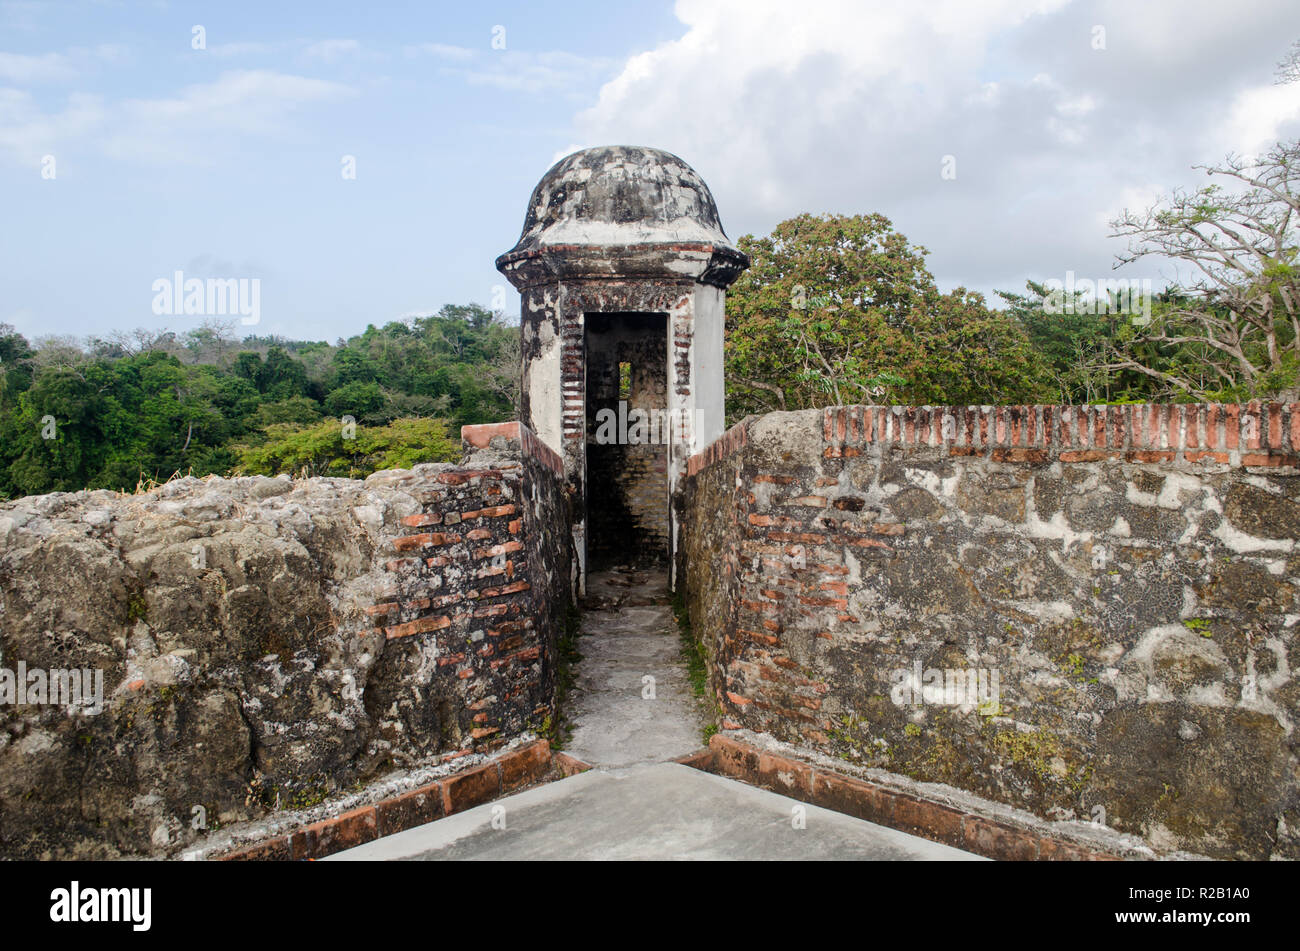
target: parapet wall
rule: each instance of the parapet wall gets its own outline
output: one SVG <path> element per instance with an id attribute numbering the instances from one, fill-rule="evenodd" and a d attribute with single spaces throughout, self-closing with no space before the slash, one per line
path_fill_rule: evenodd
<path id="1" fill-rule="evenodd" d="M 749 729 L 860 765 L 952 786 L 1045 816 L 1096 821 L 1143 837 L 1155 847 L 1238 859 L 1300 856 L 1300 794 L 1294 726 L 1300 706 L 1296 633 L 1300 524 L 1300 404 L 1239 406 L 849 407 L 751 417 L 691 461 L 679 504 L 683 530 L 679 567 L 694 626 L 709 647 L 711 683 L 726 727 Z"/>
<path id="2" fill-rule="evenodd" d="M 103 671 L 104 705 L 99 714 L 38 702 L 0 702 L 0 858 L 95 857 L 176 853 L 218 827 L 312 805 L 339 791 L 387 774 L 494 750 L 545 721 L 552 704 L 554 640 L 567 605 L 571 568 L 565 505 L 559 459 L 515 423 L 493 449 L 473 453 L 463 465 L 429 464 L 375 474 L 367 479 L 187 478 L 135 496 L 102 491 L 29 497 L 0 505 L 0 669 L 51 672 L 71 668 Z"/>

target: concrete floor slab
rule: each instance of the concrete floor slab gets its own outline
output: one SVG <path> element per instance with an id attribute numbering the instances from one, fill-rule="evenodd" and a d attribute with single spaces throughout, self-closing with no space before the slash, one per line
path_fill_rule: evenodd
<path id="1" fill-rule="evenodd" d="M 505 798 L 329 857 L 325 860 L 979 860 L 978 856 L 672 762 L 612 770 L 594 770 Z M 802 810 L 804 828 L 796 828 L 796 810 Z"/>
<path id="2" fill-rule="evenodd" d="M 575 667 L 575 685 L 568 705 L 573 729 L 564 751 L 591 765 L 618 767 L 641 763 L 672 761 L 704 746 L 702 710 L 692 691 L 669 598 L 665 573 L 623 569 L 591 574 L 588 579 L 580 639 L 576 647 L 583 658 Z M 653 699 L 646 697 L 646 677 L 653 678 Z"/>

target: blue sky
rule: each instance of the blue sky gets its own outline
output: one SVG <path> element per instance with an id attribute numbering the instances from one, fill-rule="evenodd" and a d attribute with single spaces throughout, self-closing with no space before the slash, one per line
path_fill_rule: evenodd
<path id="1" fill-rule="evenodd" d="M 729 234 L 761 232 L 800 211 L 884 212 L 913 240 L 927 247 L 941 286 L 1020 289 L 1026 277 L 1106 276 L 1118 247 L 1106 238 L 1106 216 L 1194 178 L 1188 166 L 1300 132 L 1300 88 L 1273 85 L 1273 67 L 1300 32 L 1293 2 L 1200 3 L 1037 0 L 914 3 L 749 0 L 465 4 L 0 2 L 0 318 L 30 337 L 191 324 L 151 313 L 152 281 L 181 269 L 189 277 L 255 277 L 261 280 L 261 333 L 329 340 L 449 303 L 489 302 L 502 281 L 491 261 L 516 241 L 531 187 L 559 155 L 583 145 L 650 144 L 681 154 L 711 184 Z M 958 178 L 940 180 L 940 161 L 954 154 Z M 356 180 L 340 175 L 344 155 L 356 156 Z M 195 25 L 204 27 L 205 50 L 192 49 Z M 1091 42 L 1097 24 L 1105 26 L 1105 49 Z M 54 178 L 41 177 L 46 155 L 54 157 Z M 506 48 L 492 48 L 498 25 Z"/>
<path id="2" fill-rule="evenodd" d="M 151 281 L 181 268 L 187 275 L 261 277 L 263 332 L 331 339 L 410 312 L 428 312 L 447 302 L 489 301 L 493 285 L 504 284 L 491 259 L 514 244 L 531 186 L 573 136 L 572 116 L 641 44 L 672 37 L 675 21 L 664 5 L 573 3 L 560 16 L 535 4 L 415 3 L 381 9 L 366 4 L 312 3 L 309 17 L 298 6 L 231 2 L 207 4 L 4 4 L 0 9 L 0 52 L 48 59 L 0 82 L 23 90 L 46 123 L 10 150 L 1 166 L 0 317 L 27 334 L 88 334 L 169 323 L 151 314 Z M 55 155 L 55 180 L 40 178 L 40 159 Z M 341 156 L 356 156 L 356 180 L 341 176 Z M 192 26 L 204 26 L 206 50 L 192 50 Z M 493 26 L 505 26 L 505 51 L 492 49 Z M 448 55 L 421 49 L 425 43 L 452 47 Z M 78 108 L 96 115 L 76 130 Z"/>

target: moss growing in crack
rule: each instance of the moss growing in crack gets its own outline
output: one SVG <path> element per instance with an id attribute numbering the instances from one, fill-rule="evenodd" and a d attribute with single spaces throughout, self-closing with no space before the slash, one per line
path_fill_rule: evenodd
<path id="1" fill-rule="evenodd" d="M 707 696 L 708 680 L 708 650 L 706 645 L 695 636 L 690 622 L 689 613 L 683 594 L 679 589 L 671 594 L 671 607 L 678 629 L 682 656 L 687 665 L 687 671 L 693 695 L 701 700 Z M 707 745 L 711 736 L 718 732 L 718 721 L 720 717 L 720 711 L 711 713 L 711 718 L 703 730 L 703 742 Z"/>
<path id="2" fill-rule="evenodd" d="M 863 719 L 853 714 L 848 714 L 836 718 L 833 724 L 824 731 L 832 740 L 845 745 L 851 745 L 858 739 L 855 735 L 863 723 Z"/>
<path id="3" fill-rule="evenodd" d="M 308 809 L 325 802 L 333 790 L 335 785 L 326 777 L 319 775 L 297 782 L 288 782 L 280 785 L 266 783 L 263 777 L 257 777 L 249 785 L 249 793 L 245 800 L 248 805 L 257 800 L 265 808 L 270 811 L 301 810 Z"/>
<path id="4" fill-rule="evenodd" d="M 147 618 L 147 602 L 142 589 L 131 590 L 128 596 L 126 608 L 126 624 L 131 625 Z"/>
<path id="5" fill-rule="evenodd" d="M 1091 775 L 1092 768 L 1089 764 L 1071 769 L 1070 760 L 1058 737 L 1047 730 L 1022 731 L 1018 730 L 999 730 L 992 737 L 990 747 L 999 757 L 1027 770 L 1044 782 L 1061 784 L 1076 795 L 1080 794 Z M 1063 772 L 1053 766 L 1057 759 L 1065 766 Z"/>
<path id="6" fill-rule="evenodd" d="M 1166 782 L 1162 781 L 1162 794 L 1154 801 L 1157 808 L 1170 804 L 1178 800 L 1180 794 L 1177 788 Z"/>
<path id="7" fill-rule="evenodd" d="M 320 804 L 325 801 L 329 793 L 328 787 L 322 786 L 313 786 L 307 788 L 295 790 L 288 800 L 289 807 L 293 809 L 306 809 Z"/>
<path id="8" fill-rule="evenodd" d="M 553 750 L 562 750 L 572 736 L 573 725 L 567 715 L 568 699 L 576 680 L 576 666 L 583 658 L 578 649 L 578 641 L 581 635 L 582 612 L 574 604 L 570 604 L 565 614 L 563 630 L 557 641 L 557 656 L 554 713 L 548 713 L 539 724 L 531 726 L 538 735 L 548 740 Z"/>
<path id="9" fill-rule="evenodd" d="M 673 614 L 678 627 L 679 635 L 682 645 L 682 654 L 688 665 L 688 674 L 695 697 L 705 697 L 707 689 L 707 649 L 695 636 L 690 622 L 689 615 L 682 593 L 679 591 L 672 594 L 671 602 Z"/>
<path id="10" fill-rule="evenodd" d="M 1076 653 L 1072 653 L 1066 656 L 1062 665 L 1065 668 L 1067 675 L 1076 680 L 1081 680 L 1085 663 L 1085 658 L 1081 655 Z"/>
<path id="11" fill-rule="evenodd" d="M 856 735 L 863 722 L 859 717 L 851 713 L 834 718 L 830 725 L 826 727 L 824 731 L 831 741 L 831 751 L 840 759 L 848 761 L 860 758 L 861 754 L 857 747 L 860 738 Z"/>
<path id="12" fill-rule="evenodd" d="M 1003 758 L 1014 764 L 1027 768 L 1044 780 L 1051 780 L 1055 778 L 1050 762 L 1059 752 L 1059 744 L 1054 736 L 1043 731 L 1024 732 L 1017 730 L 1003 730 L 996 733 L 992 741 L 992 748 Z"/>
<path id="13" fill-rule="evenodd" d="M 937 729 L 933 731 L 923 757 L 909 772 L 912 777 L 925 781 L 953 781 L 958 780 L 969 759 L 969 751 L 962 748 L 952 737 L 949 730 L 941 731 Z"/>

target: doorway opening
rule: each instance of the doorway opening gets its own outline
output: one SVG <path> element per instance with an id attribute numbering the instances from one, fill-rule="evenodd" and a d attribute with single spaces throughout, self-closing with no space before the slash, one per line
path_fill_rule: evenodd
<path id="1" fill-rule="evenodd" d="M 587 313 L 585 317 L 586 389 L 586 473 L 587 563 L 589 572 L 622 565 L 660 569 L 667 565 L 669 548 L 668 448 L 671 432 L 668 424 L 667 347 L 667 315 L 663 313 Z"/>

